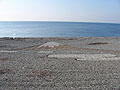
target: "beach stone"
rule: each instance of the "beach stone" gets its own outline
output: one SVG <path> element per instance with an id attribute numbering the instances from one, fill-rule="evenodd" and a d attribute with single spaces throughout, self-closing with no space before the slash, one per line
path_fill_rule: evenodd
<path id="1" fill-rule="evenodd" d="M 14 53 L 18 51 L 13 51 L 1 50 L 0 52 L 10 53 Z"/>
<path id="2" fill-rule="evenodd" d="M 97 61 L 110 61 L 114 60 L 112 61 L 119 60 L 120 60 L 120 57 L 110 57 L 106 58 L 85 58 L 75 59 L 77 60 L 81 60 L 92 61 L 90 60 Z"/>
<path id="3" fill-rule="evenodd" d="M 47 56 L 50 58 L 77 58 L 86 59 L 84 58 L 89 59 L 94 59 L 103 58 L 116 57 L 116 55 L 110 54 L 52 54 Z"/>
<path id="4" fill-rule="evenodd" d="M 62 44 L 60 44 L 56 42 L 48 42 L 40 46 L 39 47 L 39 48 L 43 47 L 47 47 L 52 48 L 60 46 Z"/>
<path id="5" fill-rule="evenodd" d="M 44 53 L 45 54 L 49 54 L 54 52 L 52 51 L 40 51 L 37 53 L 43 54 Z"/>

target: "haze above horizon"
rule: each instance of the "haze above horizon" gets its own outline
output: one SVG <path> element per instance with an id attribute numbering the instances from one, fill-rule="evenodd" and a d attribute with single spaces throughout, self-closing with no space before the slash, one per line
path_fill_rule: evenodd
<path id="1" fill-rule="evenodd" d="M 120 9 L 119 11 L 120 5 L 120 1 L 118 0 L 0 0 L 0 21 L 64 21 L 81 22 L 103 22 L 116 23 L 120 23 Z"/>

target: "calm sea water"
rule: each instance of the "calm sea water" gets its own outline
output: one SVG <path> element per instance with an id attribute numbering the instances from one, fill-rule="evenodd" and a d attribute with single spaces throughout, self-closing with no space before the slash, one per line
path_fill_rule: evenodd
<path id="1" fill-rule="evenodd" d="M 120 37 L 120 24 L 104 23 L 91 23 L 75 22 L 0 22 L 0 37 Z"/>

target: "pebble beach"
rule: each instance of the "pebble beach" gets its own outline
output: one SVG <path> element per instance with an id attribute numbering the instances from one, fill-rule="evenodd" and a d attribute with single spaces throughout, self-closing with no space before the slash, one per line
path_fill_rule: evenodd
<path id="1" fill-rule="evenodd" d="M 120 90 L 120 38 L 118 37 L 92 37 L 70 38 L 59 38 L 55 37 L 57 38 L 0 38 L 0 90 Z"/>

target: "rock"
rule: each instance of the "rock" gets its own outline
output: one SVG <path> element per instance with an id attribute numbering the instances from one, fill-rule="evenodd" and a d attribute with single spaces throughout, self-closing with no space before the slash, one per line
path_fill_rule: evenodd
<path id="1" fill-rule="evenodd" d="M 61 44 L 54 42 L 48 42 L 40 46 L 39 47 L 39 48 L 44 47 L 52 48 L 57 47 L 59 47 Z"/>

